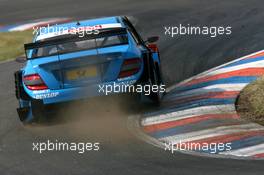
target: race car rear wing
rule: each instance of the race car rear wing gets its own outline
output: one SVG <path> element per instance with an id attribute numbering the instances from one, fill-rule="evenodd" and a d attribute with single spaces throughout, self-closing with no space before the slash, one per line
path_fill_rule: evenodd
<path id="1" fill-rule="evenodd" d="M 42 41 L 37 41 L 34 43 L 30 43 L 24 44 L 25 53 L 27 60 L 36 59 L 41 57 L 32 57 L 34 56 L 29 57 L 29 53 L 28 52 L 32 50 L 50 46 L 57 46 L 57 45 L 69 42 L 74 42 L 86 40 L 90 39 L 94 39 L 104 37 L 115 35 L 118 35 L 127 34 L 127 32 L 126 28 L 112 28 L 114 29 L 109 29 L 99 30 L 101 31 L 97 34 L 85 34 L 81 36 L 77 33 L 75 34 L 69 34 L 61 36 L 55 37 L 50 38 Z"/>

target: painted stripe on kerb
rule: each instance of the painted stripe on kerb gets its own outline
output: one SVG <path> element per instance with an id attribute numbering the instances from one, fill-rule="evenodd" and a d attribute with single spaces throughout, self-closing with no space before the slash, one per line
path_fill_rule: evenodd
<path id="1" fill-rule="evenodd" d="M 221 154 L 227 155 L 242 156 L 244 157 L 249 156 L 254 156 L 258 154 L 262 154 L 264 151 L 264 143 L 262 144 L 256 145 L 240 149 L 232 151 L 228 151 L 220 153 Z"/>
<path id="2" fill-rule="evenodd" d="M 160 140 L 166 142 L 176 144 L 182 142 L 187 142 L 197 140 L 199 140 L 203 138 L 207 138 L 224 135 L 242 132 L 249 131 L 260 131 L 264 130 L 264 128 L 263 127 L 259 127 L 259 125 L 252 123 L 249 124 L 239 125 L 223 126 L 211 129 L 209 129 L 193 132 L 182 134 L 175 135 L 161 138 Z"/>
<path id="3" fill-rule="evenodd" d="M 208 114 L 226 113 L 229 113 L 234 112 L 235 107 L 233 106 L 235 105 L 216 105 L 214 106 L 210 106 L 198 107 L 190 109 L 182 110 L 184 111 L 179 111 L 168 113 L 163 114 L 144 118 L 142 119 L 141 123 L 143 126 L 165 122 L 183 119 L 186 118 L 188 118 L 199 115 Z"/>
<path id="4" fill-rule="evenodd" d="M 145 132 L 151 132 L 163 130 L 175 127 L 184 125 L 193 123 L 197 123 L 203 121 L 211 119 L 227 119 L 234 118 L 232 119 L 237 119 L 240 117 L 236 114 L 207 114 L 205 115 L 195 116 L 183 119 L 166 122 L 155 124 L 145 126 L 144 129 Z"/>

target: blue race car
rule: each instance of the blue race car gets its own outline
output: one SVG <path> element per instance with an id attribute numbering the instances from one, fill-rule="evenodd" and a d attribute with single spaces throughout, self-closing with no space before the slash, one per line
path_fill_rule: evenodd
<path id="1" fill-rule="evenodd" d="M 144 42 L 128 18 L 119 16 L 80 21 L 53 26 L 39 29 L 33 38 L 33 42 L 24 45 L 26 53 L 26 65 L 20 70 L 15 72 L 16 97 L 19 101 L 19 108 L 17 109 L 20 120 L 24 123 L 31 123 L 46 115 L 46 106 L 82 99 L 122 92 L 126 89 L 134 88 L 138 85 L 151 87 L 158 86 L 147 95 L 147 97 L 158 104 L 162 95 L 162 80 L 160 70 L 160 60 L 157 45 L 152 43 L 157 41 L 158 37 L 150 37 Z"/>

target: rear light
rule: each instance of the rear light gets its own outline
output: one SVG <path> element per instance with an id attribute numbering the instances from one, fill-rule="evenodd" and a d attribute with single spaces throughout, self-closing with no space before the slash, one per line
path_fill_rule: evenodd
<path id="1" fill-rule="evenodd" d="M 149 44 L 146 46 L 150 49 L 151 49 L 152 52 L 158 52 L 159 51 L 157 45 L 155 44 Z"/>
<path id="2" fill-rule="evenodd" d="M 41 78 L 38 74 L 30 74 L 32 75 L 27 75 L 23 77 L 23 81 L 27 88 L 31 90 L 43 90 L 48 89 L 48 88 Z"/>
<path id="3" fill-rule="evenodd" d="M 123 62 L 120 73 L 119 74 L 118 78 L 122 78 L 130 76 L 135 74 L 139 72 L 141 65 L 141 60 L 138 58 L 134 58 L 132 59 L 128 59 Z"/>

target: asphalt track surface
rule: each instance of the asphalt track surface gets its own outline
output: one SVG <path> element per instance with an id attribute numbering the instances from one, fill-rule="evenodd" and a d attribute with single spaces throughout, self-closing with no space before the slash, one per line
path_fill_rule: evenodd
<path id="1" fill-rule="evenodd" d="M 228 160 L 199 157 L 177 153 L 173 154 L 152 146 L 138 139 L 127 128 L 127 116 L 141 111 L 133 103 L 123 105 L 127 100 L 120 98 L 95 99 L 90 102 L 74 105 L 63 110 L 60 116 L 64 122 L 57 122 L 48 125 L 28 127 L 23 127 L 19 121 L 15 109 L 17 105 L 14 93 L 13 74 L 21 65 L 14 62 L 8 62 L 0 65 L 0 166 L 0 174 L 37 174 L 41 175 L 52 174 L 178 174 L 212 174 L 216 175 L 229 174 L 264 174 L 263 161 Z M 232 1 L 198 0 L 188 1 L 184 0 L 170 1 L 112 1 L 58 0 L 54 1 L 26 0 L 0 0 L 0 24 L 9 24 L 27 20 L 51 17 L 70 17 L 83 19 L 100 16 L 121 15 L 131 15 L 138 19 L 138 26 L 144 36 L 157 35 L 161 37 L 159 44 L 162 58 L 162 66 L 165 80 L 167 84 L 172 84 L 210 68 L 247 54 L 260 50 L 264 48 L 263 33 L 264 2 L 260 0 L 240 0 Z M 164 35 L 164 26 L 172 25 L 176 26 L 180 23 L 184 24 L 217 25 L 231 25 L 233 29 L 232 37 L 221 37 L 213 39 L 209 37 L 196 36 L 171 38 Z M 32 151 L 32 142 L 44 142 L 49 139 L 70 142 L 100 142 L 100 151 L 81 154 L 74 152 L 46 152 L 41 154 Z M 65 113 L 71 116 L 66 118 Z"/>

